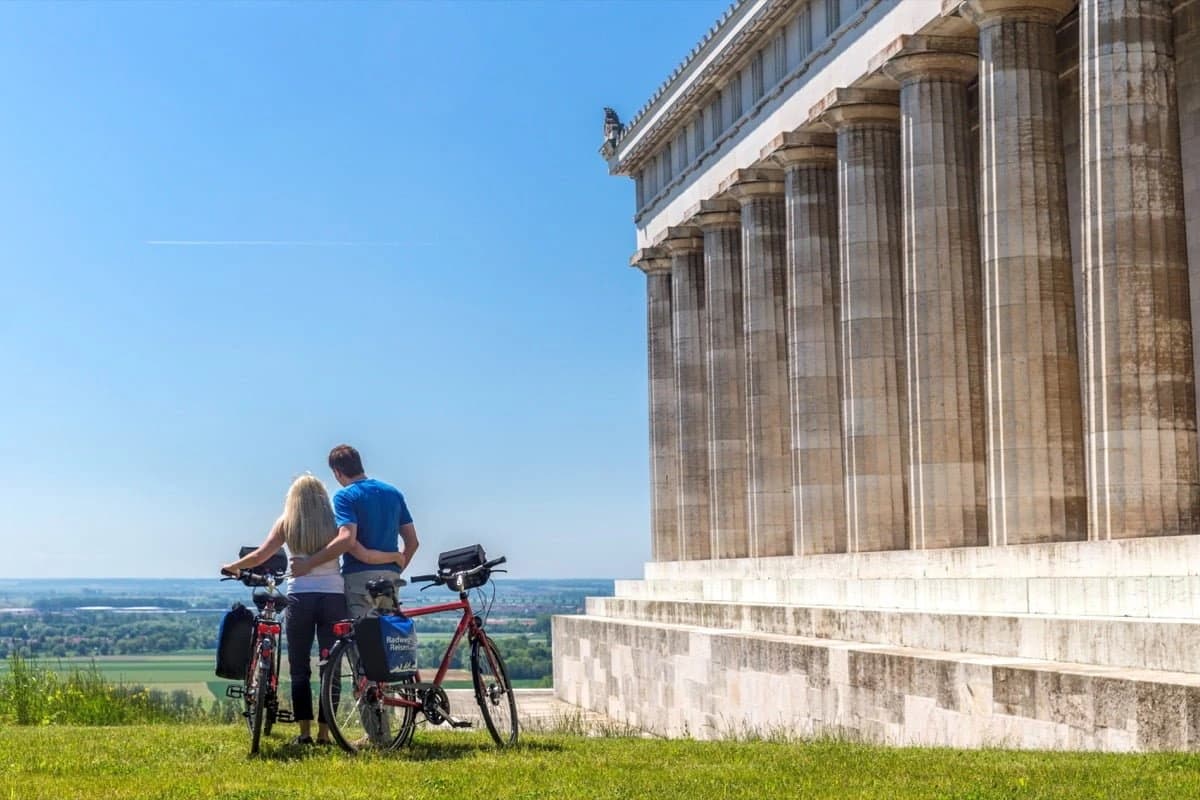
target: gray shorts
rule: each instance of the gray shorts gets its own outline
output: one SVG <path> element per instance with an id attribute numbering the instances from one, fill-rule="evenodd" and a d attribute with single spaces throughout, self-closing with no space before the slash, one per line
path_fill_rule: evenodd
<path id="1" fill-rule="evenodd" d="M 367 570 L 358 572 L 354 572 L 343 575 L 345 595 L 349 614 L 351 619 L 356 619 L 364 615 L 374 607 L 373 601 L 367 591 L 367 583 L 372 580 L 382 578 L 394 580 L 400 580 L 400 573 L 390 570 Z"/>

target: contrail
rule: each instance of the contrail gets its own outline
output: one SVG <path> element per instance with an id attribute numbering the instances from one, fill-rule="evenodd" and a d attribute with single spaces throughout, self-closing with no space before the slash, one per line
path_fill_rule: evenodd
<path id="1" fill-rule="evenodd" d="M 143 243 L 150 246 L 204 247 L 209 246 L 282 246 L 305 247 L 391 247 L 422 246 L 428 244 L 423 242 L 375 241 L 319 240 L 147 240 Z"/>

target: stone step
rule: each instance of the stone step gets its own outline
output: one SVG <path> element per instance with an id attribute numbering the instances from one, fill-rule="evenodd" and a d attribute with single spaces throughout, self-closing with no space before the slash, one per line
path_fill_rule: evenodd
<path id="1" fill-rule="evenodd" d="M 1200 535 L 1095 541 L 837 554 L 646 563 L 644 576 L 648 579 L 699 580 L 753 578 L 771 579 L 818 578 L 914 579 L 923 578 L 1008 578 L 1188 576 L 1200 575 Z"/>
<path id="2" fill-rule="evenodd" d="M 1107 577 L 950 577 L 928 578 L 894 577 L 812 577 L 803 575 L 789 578 L 707 577 L 615 581 L 615 596 L 625 598 L 821 606 L 996 614 L 1036 614 L 1060 616 L 1115 616 L 1174 619 L 1200 619 L 1200 575 L 1131 575 Z"/>
<path id="3" fill-rule="evenodd" d="M 601 735 L 622 730 L 626 726 L 599 713 L 579 708 L 566 703 L 556 697 L 553 689 L 525 689 L 519 688 L 514 690 L 520 732 L 567 732 L 585 735 Z M 446 730 L 486 730 L 485 725 L 474 695 L 474 691 L 470 689 L 448 689 L 446 692 L 454 718 L 471 722 L 471 728 L 453 728 L 447 722 L 438 728 Z"/>
<path id="4" fill-rule="evenodd" d="M 754 735 L 846 735 L 889 744 L 1123 750 L 1200 749 L 1200 674 L 1111 667 L 973 653 L 950 653 L 924 649 L 591 616 L 555 616 L 553 621 L 554 681 L 558 698 L 659 735 L 705 738 Z"/>
<path id="5" fill-rule="evenodd" d="M 1186 672 L 1200 671 L 1200 619 L 1172 620 L 1128 617 L 1015 615 L 936 612 L 676 600 L 644 600 L 620 597 L 587 598 L 587 614 L 592 617 L 680 625 L 692 625 L 706 628 L 900 646 L 952 653 L 968 653 L 1107 666 Z"/>

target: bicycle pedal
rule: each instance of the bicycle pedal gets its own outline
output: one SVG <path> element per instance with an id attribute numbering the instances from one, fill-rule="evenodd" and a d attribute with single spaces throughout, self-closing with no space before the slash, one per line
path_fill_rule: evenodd
<path id="1" fill-rule="evenodd" d="M 245 695 L 245 690 L 243 686 L 237 685 L 228 685 L 225 692 L 226 697 L 234 699 L 242 699 Z"/>
<path id="2" fill-rule="evenodd" d="M 468 720 L 462 720 L 449 717 L 448 716 L 447 721 L 453 728 L 469 728 L 473 727 L 473 723 Z"/>
<path id="3" fill-rule="evenodd" d="M 279 709 L 276 714 L 276 718 L 277 722 L 290 723 L 295 722 L 292 710 L 283 709 Z"/>

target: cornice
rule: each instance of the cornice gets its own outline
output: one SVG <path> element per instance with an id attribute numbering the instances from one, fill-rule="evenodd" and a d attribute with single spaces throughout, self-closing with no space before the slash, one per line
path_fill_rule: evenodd
<path id="1" fill-rule="evenodd" d="M 681 120 L 688 117 L 704 104 L 721 85 L 731 66 L 738 64 L 762 41 L 762 34 L 786 17 L 788 11 L 799 5 L 799 0 L 765 0 L 753 17 L 746 22 L 737 14 L 755 0 L 736 0 L 707 34 L 629 122 L 611 152 L 610 173 L 617 175 L 633 175 L 642 167 L 645 159 L 656 152 L 669 135 L 673 135 Z M 744 26 L 695 77 L 682 95 L 672 96 L 672 92 L 689 77 L 688 68 L 701 57 L 710 55 L 720 42 L 721 34 L 740 22 Z M 664 113 L 650 121 L 654 113 L 670 101 Z M 622 152 L 623 144 L 637 138 L 636 143 L 627 151 Z"/>
<path id="2" fill-rule="evenodd" d="M 813 50 L 779 82 L 772 87 L 700 153 L 692 158 L 691 163 L 652 196 L 644 199 L 632 218 L 639 226 L 646 217 L 655 213 L 662 199 L 667 196 L 679 185 L 686 182 L 691 174 L 713 153 L 720 151 L 730 140 L 738 136 L 744 125 L 757 118 L 763 108 L 776 101 L 779 96 L 793 90 L 794 84 L 807 79 L 810 68 L 837 48 L 843 38 L 865 23 L 877 7 L 889 0 L 864 0 L 853 16 L 844 21 L 834 34 L 814 43 Z M 660 132 L 653 147 L 645 151 L 639 142 L 639 161 L 630 161 L 628 155 L 622 156 L 615 153 L 609 160 L 610 174 L 633 177 L 645 164 L 645 159 L 654 153 L 665 136 Z M 776 23 L 790 10 L 797 10 L 802 0 L 791 0 L 776 19 Z M 699 108 L 694 104 L 679 113 L 694 112 Z M 816 127 L 830 130 L 824 123 L 817 121 Z M 751 44 L 762 42 L 760 38 L 751 40 Z M 669 126 L 666 132 L 675 133 Z M 707 100 L 712 95 L 706 95 L 702 100 Z"/>
<path id="3" fill-rule="evenodd" d="M 630 258 L 629 265 L 649 275 L 656 273 L 669 272 L 671 264 L 669 254 L 657 247 L 638 249 Z"/>

